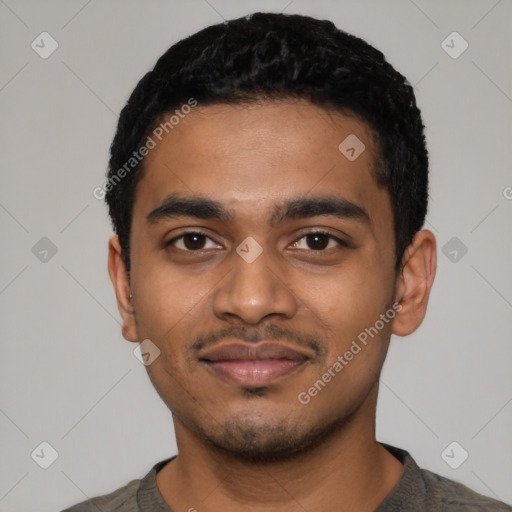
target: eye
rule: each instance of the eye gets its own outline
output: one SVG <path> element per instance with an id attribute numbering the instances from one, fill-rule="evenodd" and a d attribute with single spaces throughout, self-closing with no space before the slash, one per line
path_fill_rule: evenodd
<path id="1" fill-rule="evenodd" d="M 306 247 L 297 247 L 300 249 L 316 251 L 322 251 L 336 247 L 336 245 L 340 246 L 348 247 L 347 243 L 331 234 L 326 232 L 317 231 L 315 232 L 311 232 L 304 235 L 294 242 L 294 246 L 299 245 L 302 239 L 305 243 Z"/>
<path id="2" fill-rule="evenodd" d="M 173 246 L 181 250 L 189 252 L 199 251 L 205 249 L 216 248 L 217 246 L 213 240 L 205 234 L 201 232 L 186 232 L 168 241 L 165 245 L 168 246 Z M 214 244 L 208 248 L 206 245 L 208 241 L 212 242 Z"/>

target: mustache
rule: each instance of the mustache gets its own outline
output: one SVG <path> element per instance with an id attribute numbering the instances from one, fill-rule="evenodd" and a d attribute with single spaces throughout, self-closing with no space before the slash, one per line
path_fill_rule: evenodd
<path id="1" fill-rule="evenodd" d="M 215 345 L 223 339 L 234 338 L 252 343 L 256 343 L 263 340 L 276 341 L 288 340 L 297 346 L 311 349 L 319 359 L 326 354 L 324 347 L 323 339 L 320 335 L 313 333 L 302 333 L 286 328 L 270 324 L 262 328 L 251 328 L 243 326 L 233 326 L 211 333 L 198 336 L 191 347 L 192 352 L 197 352 L 210 346 Z"/>

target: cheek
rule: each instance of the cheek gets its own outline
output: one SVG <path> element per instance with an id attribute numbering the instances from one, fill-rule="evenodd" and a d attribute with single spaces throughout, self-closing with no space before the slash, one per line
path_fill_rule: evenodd
<path id="1" fill-rule="evenodd" d="M 189 348 L 196 334 L 207 332 L 210 319 L 207 311 L 212 283 L 202 274 L 193 275 L 169 271 L 169 267 L 159 269 L 154 264 L 141 281 L 137 288 L 137 299 L 141 306 L 137 308 L 137 328 L 140 339 L 150 339 L 160 350 L 159 358 L 147 368 L 149 374 L 156 387 L 164 393 L 166 389 L 182 386 L 190 379 L 190 372 L 194 366 L 194 361 L 190 360 Z"/>
<path id="2" fill-rule="evenodd" d="M 148 260 L 137 268 L 144 268 L 144 273 L 139 275 L 134 272 L 132 276 L 137 294 L 136 308 L 138 319 L 138 326 L 139 334 L 152 339 L 166 339 L 175 331 L 181 333 L 183 321 L 198 308 L 204 307 L 203 301 L 207 298 L 211 286 L 205 276 L 199 273 L 193 274 L 174 268 L 162 258 Z"/>
<path id="3" fill-rule="evenodd" d="M 313 311 L 317 322 L 324 326 L 326 348 L 328 353 L 325 361 L 318 370 L 317 377 L 322 380 L 329 380 L 328 391 L 324 395 L 324 400 L 337 400 L 340 406 L 349 406 L 350 399 L 344 395 L 348 388 L 358 396 L 364 396 L 375 380 L 384 361 L 390 337 L 392 316 L 386 317 L 387 322 L 382 321 L 380 315 L 386 313 L 389 306 L 388 302 L 391 289 L 386 279 L 378 269 L 374 267 L 371 272 L 355 268 L 319 283 L 319 279 L 313 279 L 309 282 L 304 282 L 297 294 L 299 299 Z"/>
<path id="4" fill-rule="evenodd" d="M 307 278 L 301 277 L 300 284 L 294 291 L 298 299 L 307 309 L 311 310 L 322 323 L 330 329 L 326 334 L 336 333 L 338 339 L 344 340 L 356 336 L 360 332 L 374 323 L 387 308 L 391 292 L 391 286 L 377 268 L 359 270 L 361 269 L 355 267 L 344 269 L 341 273 L 320 278 L 316 276 Z"/>

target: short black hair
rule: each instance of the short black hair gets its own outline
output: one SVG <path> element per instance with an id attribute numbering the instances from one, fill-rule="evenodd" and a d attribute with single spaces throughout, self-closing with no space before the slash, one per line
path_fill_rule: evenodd
<path id="1" fill-rule="evenodd" d="M 424 134 L 424 127 L 412 87 L 407 80 L 387 62 L 383 54 L 362 39 L 338 29 L 331 21 L 315 19 L 308 16 L 258 12 L 247 16 L 210 26 L 174 44 L 158 60 L 154 68 L 141 79 L 120 114 L 116 133 L 111 146 L 105 198 L 115 233 L 118 234 L 126 268 L 130 275 L 130 234 L 136 186 L 143 174 L 144 159 L 133 160 L 133 156 L 165 115 L 194 101 L 203 106 L 222 103 L 247 103 L 268 100 L 304 99 L 317 106 L 355 115 L 366 123 L 374 137 L 377 149 L 374 175 L 378 185 L 386 188 L 390 195 L 394 225 L 395 271 L 399 272 L 404 252 L 424 223 L 428 200 L 428 155 Z M 132 169 L 126 167 L 127 161 L 132 161 Z"/>

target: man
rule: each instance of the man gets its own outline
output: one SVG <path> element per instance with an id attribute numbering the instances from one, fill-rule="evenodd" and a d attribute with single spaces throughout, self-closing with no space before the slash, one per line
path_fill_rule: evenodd
<path id="1" fill-rule="evenodd" d="M 510 506 L 480 495 L 458 483 L 419 468 L 406 451 L 375 441 L 375 418 L 379 378 L 392 334 L 404 337 L 416 330 L 424 318 L 436 268 L 435 235 L 422 228 L 427 210 L 428 158 L 421 119 L 412 88 L 378 51 L 360 39 L 338 30 L 332 23 L 302 16 L 259 13 L 207 28 L 171 47 L 137 86 L 121 114 L 111 153 L 108 180 L 95 194 L 105 194 L 116 235 L 110 239 L 108 264 L 127 341 L 141 342 L 141 351 L 152 383 L 173 414 L 179 456 L 159 462 L 142 480 L 135 480 L 111 494 L 81 503 L 67 511 L 285 511 L 464 511 L 512 510 Z"/>

